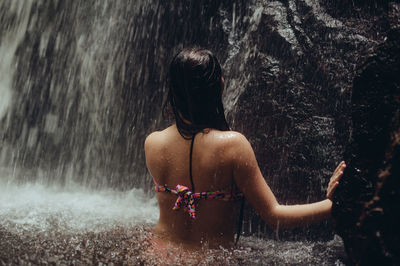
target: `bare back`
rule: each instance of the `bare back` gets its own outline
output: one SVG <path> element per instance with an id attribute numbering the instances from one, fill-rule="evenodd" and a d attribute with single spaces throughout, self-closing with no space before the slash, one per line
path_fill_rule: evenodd
<path id="1" fill-rule="evenodd" d="M 156 230 L 171 240 L 181 243 L 196 244 L 205 241 L 213 245 L 222 245 L 233 242 L 234 232 L 237 220 L 236 208 L 238 202 L 207 199 L 199 199 L 196 203 L 196 219 L 191 219 L 189 215 L 182 210 L 172 211 L 177 195 L 160 191 L 157 195 L 160 208 L 160 218 Z M 235 132 L 227 131 L 219 131 L 214 129 L 204 133 L 198 133 L 195 138 L 192 159 L 192 174 L 196 192 L 206 192 L 220 190 L 237 192 L 233 177 L 232 149 L 230 149 L 230 139 L 235 136 Z M 189 164 L 190 166 L 190 148 L 191 140 L 185 140 L 179 133 L 175 125 L 164 130 L 153 133 L 147 137 L 145 145 L 146 159 L 147 166 L 155 181 L 170 188 L 174 188 L 179 184 L 191 188 Z"/>
<path id="2" fill-rule="evenodd" d="M 312 223 L 327 219 L 330 215 L 332 204 L 330 197 L 337 186 L 346 166 L 344 162 L 339 163 L 330 180 L 327 191 L 327 199 L 314 203 L 298 205 L 280 205 L 263 177 L 250 144 L 242 134 L 232 131 L 220 131 L 212 129 L 208 132 L 197 134 L 194 143 L 192 171 L 196 192 L 205 192 L 219 190 L 231 191 L 232 185 L 237 186 L 262 219 L 274 228 L 286 228 L 295 227 Z M 197 217 L 194 221 L 187 213 L 180 210 L 176 211 L 171 210 L 177 198 L 175 194 L 161 192 L 157 194 L 160 210 L 160 218 L 156 228 L 157 233 L 176 243 L 198 246 L 203 241 L 207 241 L 211 246 L 228 245 L 233 243 L 234 231 L 237 217 L 235 201 L 227 202 L 215 200 L 200 199 L 196 206 Z M 147 137 L 145 144 L 146 159 L 147 167 L 157 183 L 173 188 L 179 184 L 191 188 L 190 180 L 189 159 L 191 140 L 184 140 L 174 125 L 162 131 L 153 133 Z"/>

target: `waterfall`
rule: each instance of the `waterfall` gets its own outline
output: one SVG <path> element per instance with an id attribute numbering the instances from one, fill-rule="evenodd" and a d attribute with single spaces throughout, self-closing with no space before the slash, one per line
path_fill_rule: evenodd
<path id="1" fill-rule="evenodd" d="M 2 2 L 2 39 L 0 48 L 1 64 L 1 133 L 2 139 L 0 164 L 6 173 L 4 178 L 11 182 L 36 182 L 66 185 L 76 183 L 86 186 L 99 188 L 110 187 L 128 188 L 144 186 L 143 176 L 145 172 L 142 147 L 144 137 L 150 127 L 158 123 L 162 94 L 155 95 L 159 82 L 149 81 L 152 72 L 143 60 L 149 60 L 146 49 L 141 47 L 141 41 L 148 36 L 136 22 L 143 18 L 139 14 L 153 12 L 157 5 L 133 4 L 128 8 L 123 3 L 88 1 L 78 1 L 72 4 L 67 4 L 60 1 L 31 1 L 24 3 L 13 1 Z"/>

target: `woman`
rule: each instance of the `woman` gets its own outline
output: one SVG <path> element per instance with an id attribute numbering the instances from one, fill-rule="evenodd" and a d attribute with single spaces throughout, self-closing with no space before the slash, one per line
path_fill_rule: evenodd
<path id="1" fill-rule="evenodd" d="M 280 205 L 260 172 L 252 147 L 246 138 L 241 134 L 230 130 L 224 115 L 222 96 L 224 81 L 218 61 L 210 51 L 198 48 L 189 48 L 181 51 L 173 60 L 170 67 L 170 79 L 169 102 L 177 123 L 161 131 L 150 134 L 145 141 L 145 150 L 147 167 L 154 180 L 160 211 L 160 217 L 155 231 L 161 238 L 170 242 L 182 244 L 187 247 L 196 246 L 206 243 L 210 246 L 228 246 L 234 242 L 235 227 L 238 215 L 235 211 L 237 207 L 237 203 L 244 196 L 262 218 L 273 228 L 285 228 L 305 225 L 327 219 L 330 215 L 332 203 L 330 199 L 346 166 L 344 162 L 340 163 L 331 178 L 327 190 L 327 199 L 316 203 L 290 206 Z"/>

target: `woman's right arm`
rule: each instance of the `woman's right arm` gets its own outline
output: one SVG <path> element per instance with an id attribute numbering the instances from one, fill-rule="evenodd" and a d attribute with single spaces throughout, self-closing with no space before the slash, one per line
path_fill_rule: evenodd
<path id="1" fill-rule="evenodd" d="M 327 193 L 328 198 L 322 201 L 309 204 L 295 205 L 280 205 L 262 175 L 255 157 L 253 149 L 247 139 L 238 132 L 233 138 L 233 142 L 231 148 L 232 153 L 231 155 L 233 166 L 233 173 L 235 182 L 246 198 L 260 216 L 264 220 L 273 228 L 290 228 L 309 224 L 321 221 L 330 217 L 332 203 L 330 197 L 339 183 L 338 182 L 343 173 L 345 166 L 344 162 L 340 163 L 330 180 Z"/>

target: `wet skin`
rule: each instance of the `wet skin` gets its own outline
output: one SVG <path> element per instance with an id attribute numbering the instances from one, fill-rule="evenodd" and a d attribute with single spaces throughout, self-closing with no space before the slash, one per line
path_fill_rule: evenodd
<path id="1" fill-rule="evenodd" d="M 327 199 L 316 203 L 290 206 L 280 205 L 264 179 L 259 168 L 252 148 L 248 141 L 242 134 L 232 131 L 222 131 L 211 129 L 197 134 L 194 142 L 192 171 L 196 192 L 202 192 L 220 190 L 230 191 L 233 183 L 242 191 L 246 199 L 255 209 L 262 218 L 273 228 L 294 227 L 320 221 L 329 217 L 332 203 L 329 199 L 337 186 L 345 168 L 345 163 L 341 162 L 332 176 L 328 186 Z M 177 244 L 182 244 L 188 247 L 201 245 L 207 243 L 209 247 L 230 246 L 233 242 L 237 216 L 238 202 L 200 199 L 196 204 L 196 219 L 191 219 L 188 213 L 180 209 L 176 211 L 172 210 L 177 197 L 174 193 L 158 192 L 157 196 L 160 209 L 160 217 L 155 231 L 159 238 Z M 179 184 L 191 188 L 189 173 L 189 154 L 191 140 L 185 140 L 179 133 L 175 125 L 149 135 L 145 142 L 146 163 L 150 173 L 158 184 L 174 188 Z"/>

